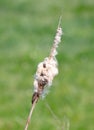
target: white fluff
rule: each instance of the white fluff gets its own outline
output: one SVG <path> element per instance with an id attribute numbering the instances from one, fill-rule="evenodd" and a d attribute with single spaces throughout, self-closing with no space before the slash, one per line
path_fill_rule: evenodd
<path id="1" fill-rule="evenodd" d="M 34 92 L 40 93 L 39 94 L 40 96 L 44 94 L 45 93 L 45 89 L 47 88 L 48 85 L 48 87 L 52 85 L 52 82 L 54 78 L 58 73 L 58 70 L 57 65 L 58 67 L 57 61 L 55 57 L 57 54 L 57 52 L 56 47 L 57 49 L 59 42 L 60 44 L 62 32 L 62 28 L 58 27 L 57 32 L 55 37 L 53 46 L 51 50 L 50 56 L 44 59 L 44 61 L 39 63 L 37 69 L 35 76 L 34 83 L 33 82 L 34 86 Z M 47 82 L 43 88 L 41 89 L 39 88 L 39 84 L 42 80 L 42 82 L 48 81 Z"/>

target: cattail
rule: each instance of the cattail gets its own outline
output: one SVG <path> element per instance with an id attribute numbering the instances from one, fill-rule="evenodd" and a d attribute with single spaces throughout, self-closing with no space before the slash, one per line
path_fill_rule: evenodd
<path id="1" fill-rule="evenodd" d="M 59 22 L 56 35 L 54 41 L 49 57 L 46 57 L 42 63 L 41 61 L 38 65 L 34 80 L 34 92 L 32 98 L 32 105 L 31 109 L 26 125 L 25 130 L 27 130 L 28 126 L 28 125 L 30 121 L 31 116 L 36 103 L 37 102 L 39 98 L 43 96 L 45 92 L 45 89 L 50 88 L 48 87 L 52 85 L 52 82 L 54 78 L 58 73 L 58 70 L 57 65 L 58 67 L 57 61 L 55 56 L 57 55 L 57 50 L 56 50 L 58 46 L 59 42 L 60 44 L 62 34 L 63 34 L 61 26 L 60 28 L 61 20 L 61 16 Z"/>

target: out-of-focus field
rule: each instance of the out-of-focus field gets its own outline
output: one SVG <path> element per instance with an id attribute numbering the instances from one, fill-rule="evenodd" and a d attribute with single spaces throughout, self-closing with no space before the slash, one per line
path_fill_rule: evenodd
<path id="1" fill-rule="evenodd" d="M 59 74 L 54 80 L 53 85 L 51 89 L 49 94 L 44 100 L 40 100 L 37 105 L 34 111 L 28 130 L 90 130 L 94 130 L 94 1 L 92 0 L 53 0 L 39 0 L 41 1 L 33 0 L 1 0 L 0 3 L 0 130 L 23 130 L 28 116 L 31 104 L 31 98 L 33 91 L 33 82 L 35 71 L 36 73 L 37 64 L 49 55 L 50 49 L 52 45 L 56 31 L 57 26 L 59 17 L 62 13 L 62 25 L 64 33 L 62 40 L 58 49 L 58 53 L 57 57 L 59 64 Z M 46 105 L 44 105 L 48 103 L 52 110 L 55 115 L 53 115 Z M 57 116 L 58 120 L 54 117 Z"/>

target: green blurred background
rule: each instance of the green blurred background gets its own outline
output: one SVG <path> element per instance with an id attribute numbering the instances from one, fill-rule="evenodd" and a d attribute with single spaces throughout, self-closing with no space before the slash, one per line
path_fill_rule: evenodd
<path id="1" fill-rule="evenodd" d="M 55 79 L 52 87 L 49 94 L 44 100 L 40 100 L 37 105 L 32 117 L 28 130 L 32 129 L 33 130 L 94 130 L 94 1 L 92 0 L 39 0 L 41 1 L 33 0 L 0 0 L 0 130 L 23 130 L 25 125 L 26 121 L 31 105 L 31 98 L 33 91 L 33 82 L 35 71 L 36 73 L 37 64 L 49 55 L 50 49 L 52 45 L 56 31 L 57 26 L 59 17 L 62 13 L 62 25 L 64 33 L 62 40 L 58 49 L 58 53 L 57 57 L 59 64 L 59 75 Z M 49 108 L 47 104 L 51 107 Z"/>

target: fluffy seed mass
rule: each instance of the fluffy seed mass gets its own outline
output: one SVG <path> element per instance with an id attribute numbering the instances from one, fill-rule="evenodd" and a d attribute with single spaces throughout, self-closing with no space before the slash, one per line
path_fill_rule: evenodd
<path id="1" fill-rule="evenodd" d="M 48 87 L 52 85 L 52 82 L 54 78 L 58 73 L 58 66 L 57 61 L 55 56 L 57 55 L 57 51 L 56 48 L 57 48 L 59 43 L 61 42 L 62 29 L 63 28 L 59 27 L 58 26 L 57 31 L 54 41 L 49 57 L 45 58 L 44 61 L 39 63 L 37 69 L 35 76 L 33 86 L 34 84 L 34 92 L 32 98 L 32 105 L 33 103 L 36 99 L 36 98 L 40 98 L 39 97 L 44 95 L 45 91 L 45 89 L 50 88 Z"/>

